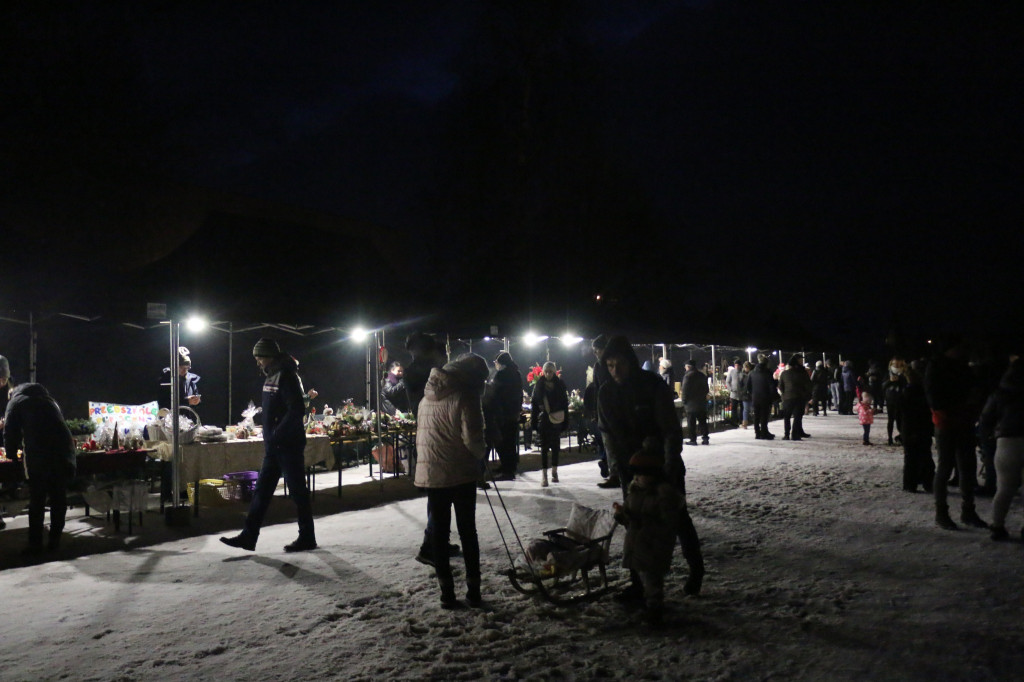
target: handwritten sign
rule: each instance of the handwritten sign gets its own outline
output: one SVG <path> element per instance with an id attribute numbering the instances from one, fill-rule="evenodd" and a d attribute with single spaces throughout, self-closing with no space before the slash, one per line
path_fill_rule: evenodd
<path id="1" fill-rule="evenodd" d="M 127 425 L 133 423 L 143 425 L 156 418 L 159 410 L 158 403 L 154 401 L 140 405 L 125 405 L 102 402 L 95 402 L 89 401 L 89 418 L 99 425 L 105 422 L 116 422 L 121 425 Z"/>

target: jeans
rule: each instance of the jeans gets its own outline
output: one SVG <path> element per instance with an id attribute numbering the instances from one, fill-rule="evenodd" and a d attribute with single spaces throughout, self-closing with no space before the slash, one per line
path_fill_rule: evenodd
<path id="1" fill-rule="evenodd" d="M 742 401 L 742 421 L 750 423 L 753 413 L 753 404 L 751 400 Z"/>
<path id="2" fill-rule="evenodd" d="M 549 451 L 551 456 L 550 463 L 552 467 L 557 468 L 560 450 L 561 430 L 561 426 L 552 425 L 545 417 L 539 427 L 541 443 L 541 458 L 542 468 L 547 470 L 549 462 Z"/>
<path id="3" fill-rule="evenodd" d="M 475 522 L 475 513 L 477 490 L 475 481 L 451 487 L 427 489 L 428 508 L 433 524 L 431 540 L 435 571 L 442 590 L 442 596 L 454 596 L 454 580 L 449 560 L 448 543 L 451 524 L 452 508 L 454 507 L 456 524 L 460 538 L 465 565 L 467 586 L 479 588 L 481 581 L 479 542 Z"/>
<path id="4" fill-rule="evenodd" d="M 254 541 L 258 538 L 266 512 L 273 497 L 280 479 L 283 475 L 290 497 L 296 505 L 300 539 L 315 542 L 315 535 L 310 496 L 305 477 L 303 452 L 304 446 L 290 448 L 280 447 L 266 450 L 264 460 L 256 484 L 245 525 L 244 534 Z"/>
<path id="5" fill-rule="evenodd" d="M 976 485 L 976 474 L 977 466 L 975 452 L 975 436 L 969 429 L 951 430 L 937 430 L 935 436 L 938 459 L 933 487 L 937 509 L 944 512 L 947 507 L 948 482 L 954 463 L 959 471 L 959 487 L 961 494 L 961 511 L 974 511 L 974 489 Z"/>
<path id="6" fill-rule="evenodd" d="M 869 441 L 870 436 L 871 424 L 862 424 L 863 436 L 863 444 L 870 444 L 870 439 Z"/>

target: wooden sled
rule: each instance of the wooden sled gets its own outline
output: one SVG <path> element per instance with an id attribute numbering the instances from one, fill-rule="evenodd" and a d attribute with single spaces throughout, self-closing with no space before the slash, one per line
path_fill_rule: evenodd
<path id="1" fill-rule="evenodd" d="M 564 605 L 598 598 L 611 590 L 606 571 L 610 546 L 617 524 L 611 512 L 593 509 L 574 503 L 566 527 L 543 532 L 546 538 L 556 550 L 551 553 L 558 558 L 555 563 L 544 565 L 538 560 L 525 557 L 525 562 L 509 570 L 508 575 L 514 588 L 524 594 L 541 597 L 554 604 Z M 595 581 L 590 574 L 596 569 L 598 575 Z"/>

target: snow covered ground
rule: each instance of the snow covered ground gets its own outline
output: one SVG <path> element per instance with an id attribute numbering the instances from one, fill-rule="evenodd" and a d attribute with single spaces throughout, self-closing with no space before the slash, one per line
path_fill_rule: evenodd
<path id="1" fill-rule="evenodd" d="M 136 538 L 109 540 L 123 549 L 81 556 L 66 548 L 56 561 L 0 570 L 4 607 L 0 627 L 0 680 L 322 679 L 371 680 L 685 680 L 1019 680 L 1024 672 L 1024 549 L 1018 540 L 1021 506 L 1015 501 L 1008 524 L 1015 542 L 993 543 L 985 530 L 942 531 L 934 526 L 931 498 L 900 491 L 901 452 L 894 448 L 862 446 L 856 417 L 832 416 L 804 421 L 813 438 L 802 442 L 754 441 L 752 430 L 713 434 L 710 446 L 685 448 L 691 512 L 702 539 L 709 572 L 701 596 L 684 597 L 685 566 L 678 553 L 668 585 L 669 624 L 661 631 L 648 630 L 637 613 L 607 598 L 581 605 L 559 608 L 521 596 L 500 573 L 509 565 L 483 493 L 479 493 L 477 518 L 483 552 L 485 609 L 443 612 L 431 570 L 412 560 L 423 534 L 424 497 L 344 510 L 328 491 L 319 493 L 316 507 L 334 512 L 316 518 L 320 550 L 293 556 L 280 549 L 296 535 L 287 500 L 275 500 L 278 524 L 265 528 L 256 554 L 230 549 L 217 541 L 221 532 L 173 534 L 151 513 Z M 586 461 L 560 468 L 561 483 L 541 490 L 536 470 L 500 487 L 520 534 L 527 539 L 564 522 L 573 501 L 605 509 L 618 495 L 598 488 L 597 465 Z M 621 531 L 612 545 L 614 574 L 621 581 Z M 243 510 L 232 509 L 220 526 L 236 532 Z M 15 552 L 21 544 L 0 537 L 3 553 Z M 3 534 L 23 540 L 18 520 Z M 979 513 L 990 519 L 990 500 L 980 500 Z M 69 537 L 68 546 L 87 543 L 84 537 Z"/>

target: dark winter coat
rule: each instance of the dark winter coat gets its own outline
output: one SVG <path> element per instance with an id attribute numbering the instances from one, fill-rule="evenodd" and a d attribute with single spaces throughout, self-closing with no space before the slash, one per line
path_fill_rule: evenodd
<path id="1" fill-rule="evenodd" d="M 917 440 L 930 440 L 934 430 L 931 411 L 928 405 L 924 387 L 920 380 L 915 383 L 907 383 L 902 392 L 900 411 L 900 421 L 899 428 L 901 437 L 905 442 L 912 439 Z"/>
<path id="2" fill-rule="evenodd" d="M 825 367 L 816 368 L 811 376 L 811 381 L 813 388 L 812 398 L 821 401 L 828 397 L 830 379 L 830 373 Z"/>
<path id="3" fill-rule="evenodd" d="M 535 383 L 531 401 L 531 415 L 530 420 L 533 427 L 537 428 L 548 421 L 549 412 L 563 411 L 563 421 L 559 424 L 555 425 L 558 429 L 564 431 L 569 427 L 568 410 L 568 394 L 565 383 L 556 375 L 550 386 L 543 377 Z M 545 397 L 547 401 L 547 409 L 545 405 Z"/>
<path id="4" fill-rule="evenodd" d="M 688 412 L 699 412 L 707 409 L 707 399 L 709 391 L 707 375 L 696 369 L 691 369 L 684 374 L 681 387 L 684 409 Z"/>
<path id="5" fill-rule="evenodd" d="M 904 395 L 907 384 L 906 379 L 902 374 L 896 375 L 890 373 L 889 377 L 882 385 L 886 404 L 890 410 L 897 410 L 901 409 L 903 405 Z"/>
<path id="6" fill-rule="evenodd" d="M 305 414 L 304 391 L 301 380 L 296 372 L 297 364 L 289 355 L 280 355 L 267 369 L 262 394 L 262 413 L 263 437 L 266 451 L 284 449 L 301 452 L 305 448 L 306 437 L 303 419 Z"/>
<path id="7" fill-rule="evenodd" d="M 784 401 L 801 401 L 805 403 L 811 399 L 812 393 L 812 383 L 805 368 L 801 365 L 796 365 L 785 370 L 780 374 L 779 381 L 779 390 Z"/>
<path id="8" fill-rule="evenodd" d="M 660 482 L 653 488 L 644 488 L 634 479 L 630 486 L 621 512 L 616 514 L 616 519 L 627 528 L 623 549 L 623 566 L 632 570 L 665 574 L 670 570 L 672 556 L 678 533 L 679 513 L 683 500 L 678 491 L 668 483 Z"/>
<path id="9" fill-rule="evenodd" d="M 439 357 L 435 359 L 430 356 L 419 356 L 413 358 L 412 362 L 404 367 L 403 380 L 407 393 L 409 410 L 413 415 L 417 417 L 418 406 L 423 397 L 426 384 L 432 368 L 440 368 L 442 364 Z"/>
<path id="10" fill-rule="evenodd" d="M 69 478 L 74 476 L 76 463 L 74 442 L 60 409 L 43 385 L 33 383 L 19 385 L 13 390 L 5 414 L 5 441 L 7 450 L 12 458 L 19 448 L 24 448 L 26 470 L 29 480 L 46 478 L 55 474 Z"/>
<path id="11" fill-rule="evenodd" d="M 750 380 L 750 372 L 742 371 L 739 380 L 739 398 L 741 401 L 748 402 L 752 400 Z"/>
<path id="12" fill-rule="evenodd" d="M 598 401 L 599 427 L 603 434 L 605 447 L 612 461 L 624 463 L 644 445 L 644 439 L 650 437 L 657 441 L 665 466 L 667 480 L 672 483 L 682 483 L 685 472 L 681 456 L 683 437 L 681 424 L 676 414 L 671 390 L 655 373 L 641 370 L 638 360 L 633 356 L 629 378 L 621 384 L 611 379 L 601 386 Z"/>
<path id="13" fill-rule="evenodd" d="M 522 376 L 517 368 L 510 366 L 506 366 L 496 372 L 485 390 L 484 403 L 488 411 L 493 411 L 496 424 L 518 423 L 522 414 L 523 388 Z"/>
<path id="14" fill-rule="evenodd" d="M 774 402 L 778 396 L 776 387 L 776 383 L 766 363 L 760 361 L 750 373 L 749 378 L 751 400 L 755 403 L 761 404 Z"/>
<path id="15" fill-rule="evenodd" d="M 951 358 L 941 355 L 928 365 L 925 378 L 925 389 L 929 404 L 933 414 L 933 422 L 939 430 L 971 430 L 976 416 L 970 402 L 973 389 L 973 377 L 966 361 L 959 358 Z"/>
<path id="16" fill-rule="evenodd" d="M 382 383 L 381 389 L 382 393 L 382 409 L 389 414 L 394 415 L 398 411 L 405 413 L 409 411 L 409 399 L 404 380 L 389 372 Z"/>
<path id="17" fill-rule="evenodd" d="M 1000 382 L 999 386 L 988 399 L 981 415 L 981 435 L 983 439 L 1024 437 L 1024 364 L 1018 359 L 1006 372 Z"/>
<path id="18" fill-rule="evenodd" d="M 843 391 L 847 393 L 855 393 L 857 386 L 857 376 L 852 366 L 844 366 L 841 373 L 842 385 Z"/>

